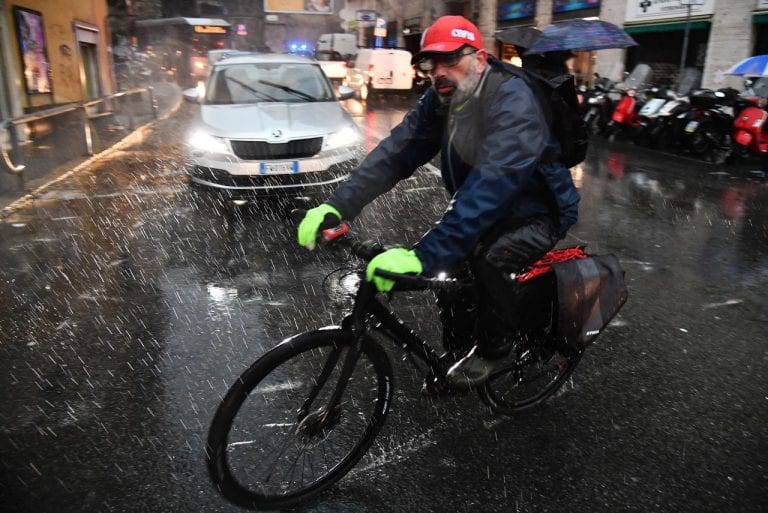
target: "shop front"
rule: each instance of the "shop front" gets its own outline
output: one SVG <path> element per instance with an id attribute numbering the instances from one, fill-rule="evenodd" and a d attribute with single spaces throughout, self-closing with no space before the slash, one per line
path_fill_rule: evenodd
<path id="1" fill-rule="evenodd" d="M 497 36 L 505 29 L 513 27 L 532 27 L 536 24 L 534 18 L 536 11 L 536 0 L 499 0 L 497 8 L 497 20 L 496 55 L 501 59 L 519 66 L 521 65 L 520 56 L 514 45 L 504 41 Z"/>
<path id="2" fill-rule="evenodd" d="M 710 35 L 711 19 L 714 12 L 714 0 L 693 0 L 697 4 L 684 4 L 679 0 L 645 0 L 639 3 L 635 0 L 627 0 L 627 6 L 624 29 L 637 41 L 638 45 L 627 50 L 626 68 L 629 72 L 639 63 L 649 64 L 653 72 L 652 80 L 655 84 L 669 86 L 675 84 L 681 68 L 691 67 L 703 71 L 706 59 L 707 47 Z M 686 29 L 688 33 L 688 40 L 686 45 Z"/>
<path id="3" fill-rule="evenodd" d="M 500 0 L 498 5 L 497 28 L 497 56 L 520 66 L 520 57 L 515 46 L 504 40 L 502 34 L 504 30 L 513 27 L 522 28 L 535 26 L 536 8 L 536 0 L 524 0 L 510 1 Z M 600 5 L 600 0 L 552 0 L 552 22 L 555 23 L 572 19 L 595 18 L 599 15 Z M 594 67 L 594 52 L 575 52 L 575 57 L 568 62 L 571 73 L 576 77 L 577 84 L 590 83 Z"/>
<path id="4" fill-rule="evenodd" d="M 757 0 L 757 6 L 752 16 L 752 20 L 754 27 L 754 43 L 752 55 L 759 55 L 768 54 L 768 0 Z"/>
<path id="5" fill-rule="evenodd" d="M 111 73 L 111 64 L 107 41 L 107 3 L 103 0 L 85 3 L 75 0 L 62 0 L 55 2 L 44 0 L 26 0 L 23 6 L 14 4 L 22 2 L 0 2 L 0 15 L 5 17 L 3 25 L 5 31 L 1 45 L 6 47 L 3 53 L 4 72 L 8 74 L 8 91 L 15 99 L 9 113 L 13 116 L 36 111 L 58 105 L 92 99 L 112 93 L 114 88 Z"/>
<path id="6" fill-rule="evenodd" d="M 574 19 L 598 19 L 600 10 L 601 0 L 553 0 L 552 5 L 553 19 L 553 23 L 561 22 Z M 594 51 L 583 51 L 581 52 L 574 52 L 574 57 L 569 63 L 570 69 L 576 80 L 576 85 L 583 85 L 592 86 L 596 56 Z"/>

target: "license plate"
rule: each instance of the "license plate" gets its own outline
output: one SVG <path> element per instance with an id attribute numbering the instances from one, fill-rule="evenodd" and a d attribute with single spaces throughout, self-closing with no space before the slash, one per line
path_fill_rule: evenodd
<path id="1" fill-rule="evenodd" d="M 391 77 L 378 77 L 376 80 L 377 83 L 384 84 L 392 84 L 393 81 Z"/>
<path id="2" fill-rule="evenodd" d="M 694 120 L 690 121 L 689 121 L 685 128 L 685 132 L 688 133 L 693 133 L 697 128 L 699 124 L 699 122 Z"/>
<path id="3" fill-rule="evenodd" d="M 299 170 L 298 161 L 287 161 L 285 162 L 261 162 L 259 170 L 259 174 L 280 174 L 297 173 Z"/>

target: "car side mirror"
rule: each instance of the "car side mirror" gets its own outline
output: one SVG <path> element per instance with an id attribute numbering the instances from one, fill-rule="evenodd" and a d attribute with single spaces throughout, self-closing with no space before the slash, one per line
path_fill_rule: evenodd
<path id="1" fill-rule="evenodd" d="M 353 98 L 355 94 L 355 90 L 349 86 L 339 85 L 337 95 L 338 100 L 342 101 Z"/>
<path id="2" fill-rule="evenodd" d="M 191 88 L 183 91 L 182 94 L 185 101 L 192 103 L 200 103 L 201 97 L 198 88 Z"/>

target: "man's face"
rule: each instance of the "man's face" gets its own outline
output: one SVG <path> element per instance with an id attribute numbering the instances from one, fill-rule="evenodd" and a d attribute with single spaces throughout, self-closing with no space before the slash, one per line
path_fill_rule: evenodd
<path id="1" fill-rule="evenodd" d="M 426 72 L 431 79 L 434 88 L 443 102 L 451 101 L 455 103 L 459 101 L 464 101 L 474 89 L 478 82 L 479 78 L 487 63 L 487 54 L 485 50 L 476 50 L 466 47 L 452 54 L 433 54 L 429 59 L 432 68 Z"/>

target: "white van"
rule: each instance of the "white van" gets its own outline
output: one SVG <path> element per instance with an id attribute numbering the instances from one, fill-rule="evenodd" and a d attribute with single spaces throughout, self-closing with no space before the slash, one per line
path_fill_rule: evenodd
<path id="1" fill-rule="evenodd" d="M 412 90 L 415 73 L 411 62 L 412 54 L 406 50 L 398 49 L 359 49 L 356 57 L 348 69 L 346 84 L 356 90 L 360 99 L 364 100 L 371 99 L 381 92 L 408 92 Z"/>
<path id="2" fill-rule="evenodd" d="M 316 44 L 316 51 L 334 51 L 340 53 L 344 58 L 348 58 L 357 54 L 358 50 L 357 43 L 357 37 L 355 34 L 339 33 L 332 33 L 330 34 L 322 34 L 319 38 Z"/>

